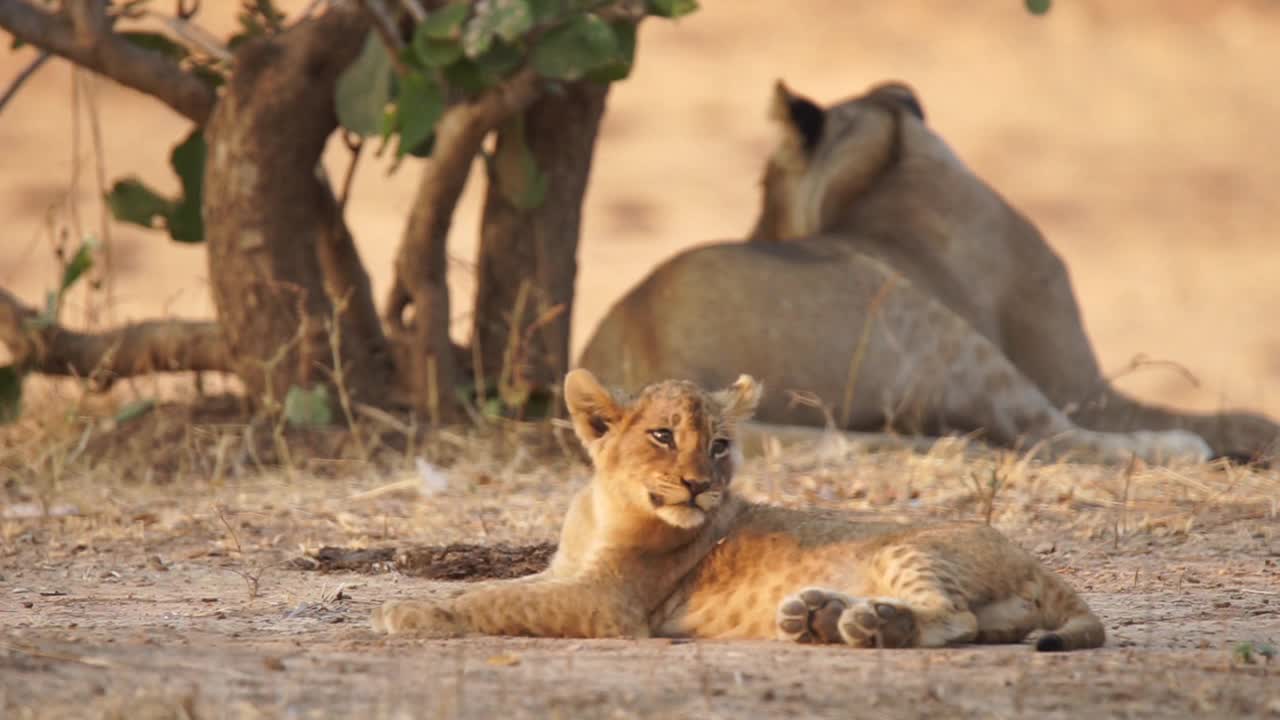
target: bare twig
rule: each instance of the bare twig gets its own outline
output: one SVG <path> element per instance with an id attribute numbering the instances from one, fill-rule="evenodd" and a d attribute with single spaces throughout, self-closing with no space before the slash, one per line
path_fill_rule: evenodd
<path id="1" fill-rule="evenodd" d="M 41 51 L 35 59 L 19 73 L 0 96 L 0 112 L 8 104 L 21 88 L 53 55 L 47 51 Z"/>
<path id="2" fill-rule="evenodd" d="M 406 73 L 408 69 L 400 58 L 400 54 L 405 46 L 399 35 L 394 17 L 380 0 L 360 0 L 360 4 L 364 9 L 373 22 L 373 26 L 388 51 L 392 62 L 397 72 L 402 75 Z"/>
<path id="3" fill-rule="evenodd" d="M 114 245 L 111 232 L 110 211 L 105 201 L 100 200 L 107 195 L 107 183 L 105 166 L 104 147 L 96 89 L 96 79 L 88 77 L 86 73 L 77 70 L 77 84 L 84 99 L 88 117 L 94 157 L 96 192 L 99 199 L 100 223 L 100 237 L 103 253 L 102 276 L 105 295 L 106 322 L 114 322 Z"/>
<path id="4" fill-rule="evenodd" d="M 341 333 L 342 324 L 341 320 L 350 300 L 350 294 L 335 302 L 333 315 L 328 327 L 333 366 L 332 377 L 339 401 L 352 436 L 355 442 L 362 461 L 369 461 L 369 452 L 353 413 L 351 397 L 345 378 L 346 372 L 343 365 L 343 355 L 341 351 L 342 338 Z"/>
<path id="5" fill-rule="evenodd" d="M 350 152 L 351 158 L 343 178 L 340 193 L 337 199 L 339 211 L 344 212 L 350 198 L 354 179 L 364 144 L 363 138 L 343 130 L 341 134 L 343 142 Z"/>
<path id="6" fill-rule="evenodd" d="M 146 14 L 157 19 L 168 31 L 171 36 L 189 50 L 201 53 L 224 63 L 232 63 L 233 56 L 226 46 L 210 32 L 190 20 L 166 16 L 159 13 L 151 12 Z"/>
<path id="7" fill-rule="evenodd" d="M 401 0 L 401 4 L 409 13 L 415 22 L 421 22 L 426 19 L 427 13 L 422 4 L 417 0 Z"/>
<path id="8" fill-rule="evenodd" d="M 228 532 L 236 548 L 237 555 L 243 557 L 243 551 L 239 540 L 238 535 L 228 520 L 225 515 L 224 508 L 219 504 L 215 509 L 220 520 Z"/>

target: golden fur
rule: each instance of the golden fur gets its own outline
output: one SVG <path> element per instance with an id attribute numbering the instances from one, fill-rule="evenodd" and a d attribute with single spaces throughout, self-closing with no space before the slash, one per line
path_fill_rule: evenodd
<path id="1" fill-rule="evenodd" d="M 777 638 L 801 642 L 843 643 L 858 647 L 935 647 L 968 642 L 1019 643 L 1034 631 L 1044 631 L 1035 646 L 1044 651 L 1102 646 L 1105 635 L 1102 625 L 1070 587 L 995 530 L 975 523 L 928 526 L 864 523 L 834 511 L 786 509 L 736 498 L 730 487 L 737 459 L 734 444 L 737 426 L 753 413 L 762 388 L 745 374 L 726 390 L 708 394 L 690 382 L 666 381 L 647 387 L 633 400 L 607 392 L 587 370 L 575 370 L 566 378 L 565 393 L 575 429 L 596 467 L 592 481 L 575 495 L 565 519 L 558 550 L 548 570 L 530 577 L 470 586 L 451 598 L 434 601 L 389 601 L 373 613 L 372 626 L 379 632 L 451 636 L 471 633 L 565 637 L 618 637 Z"/>
<path id="2" fill-rule="evenodd" d="M 1142 404 L 1114 389 L 1099 367 L 1081 320 L 1066 267 L 1034 225 L 973 173 L 925 122 L 920 102 L 908 86 L 888 82 L 846 101 L 823 108 L 778 84 L 771 108 L 779 139 L 764 175 L 761 213 L 749 241 L 710 244 L 683 252 L 665 262 L 615 304 L 594 332 L 578 362 L 609 384 L 633 390 L 666 377 L 686 378 L 708 387 L 722 386 L 742 370 L 779 390 L 812 393 L 829 409 L 840 429 L 924 433 L 980 431 L 993 444 L 1086 453 L 1126 462 L 1134 453 L 1150 461 L 1219 455 L 1267 456 L 1273 451 L 1280 428 L 1267 418 L 1241 413 L 1197 415 Z M 764 402 L 757 416 L 767 423 L 822 426 L 825 415 L 778 392 Z"/>

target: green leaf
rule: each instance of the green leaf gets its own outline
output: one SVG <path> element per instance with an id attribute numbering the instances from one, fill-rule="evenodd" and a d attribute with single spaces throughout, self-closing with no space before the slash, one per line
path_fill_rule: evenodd
<path id="1" fill-rule="evenodd" d="M 499 418 L 503 416 L 504 408 L 503 401 L 497 397 L 492 397 L 485 400 L 481 406 L 481 414 L 485 417 L 493 419 Z"/>
<path id="2" fill-rule="evenodd" d="M 387 108 L 382 118 L 382 123 L 380 133 L 382 141 L 387 141 L 391 135 L 398 131 L 399 127 L 398 112 L 396 107 L 392 106 Z"/>
<path id="3" fill-rule="evenodd" d="M 1254 655 L 1254 647 L 1252 642 L 1244 641 L 1234 645 L 1232 656 L 1235 661 L 1245 664 L 1252 664 L 1255 662 Z"/>
<path id="4" fill-rule="evenodd" d="M 501 41 L 496 41 L 484 55 L 474 60 L 463 58 L 444 68 L 444 77 L 450 88 L 471 95 L 477 94 L 497 84 L 508 77 L 525 60 L 518 49 Z"/>
<path id="5" fill-rule="evenodd" d="M 462 44 L 467 57 L 475 59 L 487 52 L 497 37 L 510 43 L 520 38 L 531 29 L 533 22 L 532 13 L 527 0 L 489 0 L 488 3 L 478 6 L 476 15 L 467 23 L 462 36 Z"/>
<path id="6" fill-rule="evenodd" d="M 187 243 L 198 243 L 203 241 L 203 222 L 201 213 L 203 182 L 207 148 L 202 132 L 198 127 L 181 143 L 175 147 L 170 156 L 170 165 L 178 176 L 183 189 L 183 195 L 180 202 L 167 216 L 168 227 L 171 237 L 177 241 Z"/>
<path id="7" fill-rule="evenodd" d="M 22 375 L 14 365 L 0 366 L 0 425 L 16 421 L 21 414 L 22 404 Z"/>
<path id="8" fill-rule="evenodd" d="M 1052 4 L 1051 0 L 1025 0 L 1025 4 L 1028 11 L 1033 14 L 1040 15 L 1046 14 L 1050 9 Z"/>
<path id="9" fill-rule="evenodd" d="M 198 78 L 213 88 L 218 88 L 225 84 L 226 78 L 224 74 L 215 67 L 202 63 L 194 63 L 191 68 L 191 72 Z"/>
<path id="10" fill-rule="evenodd" d="M 105 199 L 114 219 L 148 228 L 156 228 L 156 217 L 167 218 L 176 208 L 178 204 L 162 196 L 137 179 L 130 177 L 115 183 Z"/>
<path id="11" fill-rule="evenodd" d="M 114 420 L 117 425 L 123 425 L 133 421 L 149 413 L 155 408 L 156 404 L 154 400 L 150 399 L 141 399 L 129 403 L 122 407 L 114 416 Z"/>
<path id="12" fill-rule="evenodd" d="M 322 427 L 332 423 L 333 415 L 328 389 L 324 385 L 316 384 L 309 390 L 305 390 L 295 385 L 290 387 L 286 395 L 284 409 L 286 420 L 292 427 Z"/>
<path id="13" fill-rule="evenodd" d="M 423 32 L 424 22 L 415 33 L 411 47 L 414 55 L 422 65 L 429 68 L 446 66 L 460 59 L 463 55 L 462 47 L 456 39 L 444 39 L 432 37 Z"/>
<path id="14" fill-rule="evenodd" d="M 391 59 L 375 32 L 369 31 L 360 54 L 343 72 L 338 79 L 335 94 L 335 104 L 339 121 L 344 128 L 363 136 L 371 136 L 379 133 L 385 108 L 390 99 L 392 78 Z"/>
<path id="15" fill-rule="evenodd" d="M 462 26 L 470 11 L 470 4 L 466 2 L 451 2 L 432 13 L 419 25 L 415 33 L 415 37 L 421 35 L 427 38 L 439 40 L 459 40 L 462 36 Z"/>
<path id="16" fill-rule="evenodd" d="M 443 73 L 446 82 L 451 89 L 460 91 L 468 95 L 474 95 L 480 93 L 492 84 L 487 79 L 479 64 L 470 60 L 463 58 L 445 67 Z"/>
<path id="17" fill-rule="evenodd" d="M 176 201 L 165 197 L 132 176 L 116 182 L 104 200 L 117 220 L 152 229 L 157 226 L 156 218 L 163 219 L 172 239 L 186 243 L 203 242 L 202 199 L 203 179 L 207 148 L 202 132 L 195 128 L 170 154 L 170 165 L 178 177 L 184 194 Z"/>
<path id="18" fill-rule="evenodd" d="M 173 210 L 166 218 L 167 228 L 171 237 L 175 241 L 185 243 L 203 243 L 203 219 L 199 203 L 184 202 Z"/>
<path id="19" fill-rule="evenodd" d="M 404 76 L 401 81 L 401 89 L 398 101 L 398 114 L 400 130 L 400 156 L 422 144 L 433 134 L 436 123 L 445 109 L 444 95 L 441 87 L 434 79 L 423 73 L 415 72 Z"/>
<path id="20" fill-rule="evenodd" d="M 60 312 L 60 294 L 56 291 L 46 291 L 46 300 L 44 310 L 36 317 L 29 321 L 30 326 L 40 329 L 48 328 L 54 324 Z"/>
<path id="21" fill-rule="evenodd" d="M 681 17 L 695 12 L 699 6 L 696 0 L 647 0 L 648 12 L 653 15 L 672 19 Z"/>
<path id="22" fill-rule="evenodd" d="M 569 81 L 577 80 L 589 72 L 610 66 L 624 57 L 619 39 L 612 28 L 597 16 L 585 14 L 577 16 L 562 26 L 547 33 L 532 53 L 531 61 L 535 70 L 544 77 Z"/>
<path id="23" fill-rule="evenodd" d="M 93 252 L 97 246 L 97 242 L 90 237 L 83 241 L 69 263 L 64 267 L 62 281 L 58 291 L 59 297 L 70 289 L 81 276 L 93 266 Z"/>
<path id="24" fill-rule="evenodd" d="M 544 25 L 562 18 L 572 11 L 574 3 L 570 0 L 529 0 L 533 21 L 537 25 Z"/>
<path id="25" fill-rule="evenodd" d="M 617 40 L 619 51 L 609 63 L 587 73 L 586 77 L 590 80 L 603 83 L 619 81 L 628 77 L 633 67 L 636 47 L 637 28 L 634 23 L 623 21 L 610 24 Z"/>
<path id="26" fill-rule="evenodd" d="M 490 86 L 505 79 L 524 62 L 524 57 L 520 50 L 513 45 L 502 42 L 495 42 L 489 51 L 475 61 L 480 71 L 481 75 Z"/>
<path id="27" fill-rule="evenodd" d="M 197 127 L 179 144 L 172 151 L 170 157 L 170 166 L 178 176 L 182 186 L 184 198 L 196 201 L 198 205 L 201 199 L 207 147 L 201 130 Z"/>
<path id="28" fill-rule="evenodd" d="M 134 31 L 116 33 L 134 46 L 158 53 L 175 60 L 185 59 L 189 54 L 186 48 L 174 42 L 164 35 L 156 33 Z"/>

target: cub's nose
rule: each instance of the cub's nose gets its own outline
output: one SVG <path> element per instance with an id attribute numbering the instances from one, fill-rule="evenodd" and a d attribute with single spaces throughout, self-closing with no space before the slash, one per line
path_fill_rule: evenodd
<path id="1" fill-rule="evenodd" d="M 702 493 L 710 489 L 711 485 L 710 481 L 686 479 L 681 480 L 682 483 L 690 493 L 690 500 Z"/>

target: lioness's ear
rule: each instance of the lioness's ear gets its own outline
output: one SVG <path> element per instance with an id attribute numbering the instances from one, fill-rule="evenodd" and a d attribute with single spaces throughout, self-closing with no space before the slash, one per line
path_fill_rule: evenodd
<path id="1" fill-rule="evenodd" d="M 867 96 L 907 111 L 921 121 L 925 121 L 925 115 L 922 105 L 913 89 L 905 83 L 890 81 L 875 86 L 868 92 Z"/>
<path id="2" fill-rule="evenodd" d="M 727 388 L 715 393 L 715 397 L 724 410 L 726 418 L 734 422 L 742 422 L 750 419 L 757 407 L 763 391 L 763 386 L 749 375 L 741 374 L 737 380 Z"/>
<path id="3" fill-rule="evenodd" d="M 566 375 L 564 383 L 564 393 L 566 405 L 571 417 L 576 434 L 585 447 L 590 451 L 595 441 L 607 434 L 611 426 L 620 419 L 622 411 L 611 393 L 603 387 L 590 371 L 580 368 L 571 371 Z"/>
<path id="4" fill-rule="evenodd" d="M 774 93 L 770 109 L 770 118 L 781 124 L 788 133 L 797 140 L 806 153 L 814 150 L 821 138 L 825 122 L 825 111 L 812 101 L 802 96 L 792 93 L 782 80 L 778 80 L 775 84 Z"/>

